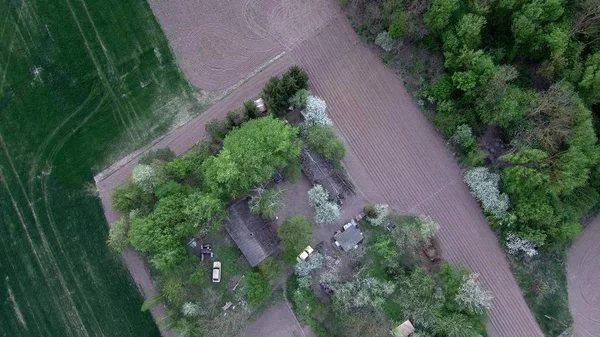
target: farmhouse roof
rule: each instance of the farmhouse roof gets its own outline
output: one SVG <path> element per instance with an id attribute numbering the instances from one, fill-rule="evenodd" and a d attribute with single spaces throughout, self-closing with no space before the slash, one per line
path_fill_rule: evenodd
<path id="1" fill-rule="evenodd" d="M 348 251 L 352 249 L 359 243 L 363 240 L 364 237 L 362 232 L 360 230 L 356 225 L 352 225 L 347 227 L 344 231 L 338 234 L 334 237 L 344 251 Z"/>
<path id="2" fill-rule="evenodd" d="M 277 250 L 277 238 L 270 222 L 253 215 L 249 209 L 246 200 L 242 200 L 230 206 L 228 211 L 229 217 L 225 227 L 227 231 L 251 265 L 253 268 Z"/>
<path id="3" fill-rule="evenodd" d="M 332 165 L 317 155 L 304 148 L 301 154 L 301 159 L 302 169 L 304 173 L 313 185 L 320 184 L 329 193 L 329 198 L 337 202 L 338 200 L 343 198 L 344 187 L 335 177 Z"/>

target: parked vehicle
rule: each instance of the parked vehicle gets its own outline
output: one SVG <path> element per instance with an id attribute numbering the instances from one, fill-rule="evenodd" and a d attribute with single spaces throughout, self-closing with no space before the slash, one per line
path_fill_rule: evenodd
<path id="1" fill-rule="evenodd" d="M 214 262 L 213 263 L 212 282 L 215 283 L 216 283 L 220 282 L 221 278 L 221 262 L 217 261 L 216 261 Z"/>
<path id="2" fill-rule="evenodd" d="M 306 261 L 312 253 L 314 251 L 312 247 L 309 245 L 299 254 L 297 258 L 297 262 L 299 262 Z"/>

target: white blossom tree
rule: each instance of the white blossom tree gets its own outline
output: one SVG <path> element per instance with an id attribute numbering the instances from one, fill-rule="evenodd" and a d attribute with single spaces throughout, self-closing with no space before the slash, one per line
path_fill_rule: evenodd
<path id="1" fill-rule="evenodd" d="M 370 277 L 368 278 L 357 278 L 351 281 L 342 284 L 332 285 L 334 291 L 334 303 L 345 312 L 358 308 L 370 307 L 376 309 L 380 307 L 385 302 L 386 298 L 394 292 L 395 286 L 392 282 L 380 280 L 375 278 Z"/>
<path id="2" fill-rule="evenodd" d="M 306 101 L 306 107 L 304 111 L 305 122 L 308 126 L 315 125 L 332 125 L 332 122 L 329 118 L 327 112 L 327 106 L 324 100 L 316 96 L 310 95 Z"/>
<path id="3" fill-rule="evenodd" d="M 310 256 L 306 261 L 302 261 L 297 263 L 294 268 L 296 275 L 301 276 L 305 276 L 310 275 L 313 270 L 321 266 L 323 261 L 323 255 L 318 252 L 313 252 Z"/>
<path id="4" fill-rule="evenodd" d="M 465 173 L 464 178 L 465 183 L 469 186 L 471 193 L 481 204 L 485 211 L 490 213 L 498 218 L 503 218 L 506 214 L 510 204 L 508 195 L 499 191 L 499 185 L 500 177 L 498 174 L 490 172 L 486 167 L 478 167 L 469 170 Z"/>
<path id="5" fill-rule="evenodd" d="M 322 185 L 316 184 L 318 185 L 313 186 L 308 192 L 308 197 L 309 205 L 313 208 L 315 208 L 327 202 L 328 202 L 329 197 L 328 192 L 324 189 Z"/>
<path id="6" fill-rule="evenodd" d="M 332 224 L 340 220 L 340 211 L 339 207 L 336 203 L 328 201 L 315 209 L 315 222 L 318 224 Z"/>
<path id="7" fill-rule="evenodd" d="M 531 241 L 524 239 L 520 238 L 517 234 L 513 233 L 508 233 L 506 239 L 506 244 L 510 254 L 513 255 L 517 255 L 521 252 L 530 257 L 532 257 L 538 254 L 538 252 L 535 246 Z"/>
<path id="8" fill-rule="evenodd" d="M 490 309 L 493 298 L 491 292 L 484 290 L 481 284 L 478 280 L 479 275 L 475 273 L 463 276 L 463 283 L 460 287 L 456 296 L 455 299 L 459 304 L 463 305 L 475 313 L 481 314 L 485 310 Z"/>
<path id="9" fill-rule="evenodd" d="M 390 210 L 389 205 L 385 204 L 377 204 L 373 206 L 372 205 L 372 209 L 376 214 L 377 215 L 371 217 L 367 216 L 367 220 L 371 225 L 378 226 L 384 225 L 387 221 L 390 213 Z"/>
<path id="10" fill-rule="evenodd" d="M 155 169 L 150 165 L 141 164 L 137 164 L 133 169 L 131 175 L 131 179 L 134 184 L 138 186 L 143 190 L 148 193 L 152 193 L 156 187 L 160 184 L 160 180 L 159 175 Z"/>

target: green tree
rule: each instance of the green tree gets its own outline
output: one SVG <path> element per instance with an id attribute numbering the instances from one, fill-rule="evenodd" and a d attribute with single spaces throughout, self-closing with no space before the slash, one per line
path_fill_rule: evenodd
<path id="1" fill-rule="evenodd" d="M 232 125 L 228 121 L 220 120 L 215 118 L 206 123 L 205 130 L 215 142 L 222 142 L 224 138 L 231 129 Z"/>
<path id="2" fill-rule="evenodd" d="M 234 130 L 225 138 L 222 149 L 218 156 L 207 159 L 203 164 L 206 189 L 222 198 L 234 198 L 250 191 L 252 187 L 260 184 L 271 178 L 275 169 L 282 169 L 299 158 L 300 146 L 296 139 L 297 129 L 292 128 L 282 121 L 271 116 L 249 121 L 239 128 Z"/>
<path id="3" fill-rule="evenodd" d="M 329 161 L 338 166 L 345 156 L 345 149 L 343 141 L 335 134 L 333 127 L 324 125 L 314 125 L 309 127 L 305 141 L 307 146 L 313 151 L 318 154 L 324 159 Z"/>
<path id="4" fill-rule="evenodd" d="M 280 245 L 283 252 L 283 260 L 289 264 L 295 264 L 297 255 L 308 245 L 310 244 L 312 237 L 312 224 L 303 216 L 298 215 L 288 217 L 281 225 L 278 230 L 278 236 L 280 240 Z"/>
<path id="5" fill-rule="evenodd" d="M 468 13 L 461 18 L 458 22 L 456 26 L 456 34 L 460 42 L 464 48 L 471 49 L 475 49 L 479 47 L 481 43 L 481 35 L 483 27 L 486 23 L 486 19 L 479 15 Z"/>
<path id="6" fill-rule="evenodd" d="M 257 118 L 261 116 L 262 114 L 258 107 L 256 106 L 255 102 L 251 100 L 248 100 L 244 102 L 243 107 L 245 110 L 246 115 L 250 118 Z"/>
<path id="7" fill-rule="evenodd" d="M 129 182 L 128 184 L 117 186 L 111 191 L 111 203 L 113 208 L 123 214 L 127 214 L 133 210 L 140 210 L 144 213 L 150 210 L 152 199 L 151 195 L 142 190 L 140 187 Z"/>
<path id="8" fill-rule="evenodd" d="M 433 31 L 441 32 L 445 28 L 449 25 L 452 17 L 459 7 L 459 0 L 431 0 L 429 9 L 424 17 L 424 21 L 427 26 Z"/>
<path id="9" fill-rule="evenodd" d="M 596 52 L 596 53 L 589 55 L 585 63 L 585 67 L 583 75 L 581 80 L 579 83 L 579 91 L 585 101 L 588 105 L 592 105 L 600 102 L 600 52 Z"/>
<path id="10" fill-rule="evenodd" d="M 248 301 L 248 304 L 254 307 L 259 305 L 271 295 L 272 289 L 270 285 L 269 280 L 260 273 L 254 271 L 249 273 L 246 277 L 244 281 L 245 289 L 246 296 Z"/>
<path id="11" fill-rule="evenodd" d="M 226 213 L 226 206 L 223 201 L 209 194 L 201 192 L 194 192 L 182 201 L 183 205 L 183 212 L 189 221 L 195 223 L 198 230 L 208 231 L 213 233 L 219 231 L 222 227 L 222 221 L 224 220 Z"/>

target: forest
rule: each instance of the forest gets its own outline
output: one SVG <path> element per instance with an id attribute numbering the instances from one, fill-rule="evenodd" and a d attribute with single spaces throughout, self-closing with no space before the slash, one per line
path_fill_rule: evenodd
<path id="1" fill-rule="evenodd" d="M 508 255 L 521 256 L 517 263 L 511 262 L 515 276 L 546 333 L 559 331 L 544 317 L 543 311 L 563 318 L 568 323 L 564 253 L 582 231 L 584 220 L 592 217 L 600 200 L 599 150 L 597 141 L 600 94 L 600 4 L 597 0 L 572 1 L 550 0 L 389 0 L 382 1 L 353 0 L 340 2 L 362 40 L 377 45 L 386 52 L 381 58 L 396 70 L 406 66 L 406 71 L 398 70 L 409 90 L 412 76 L 413 92 L 425 112 L 448 142 L 465 171 L 464 180 L 480 203 L 491 225 L 503 242 Z M 563 292 L 562 301 L 546 294 L 536 279 L 558 279 L 550 287 L 554 293 Z M 552 270 L 561 276 L 544 277 L 539 269 Z M 416 59 L 403 64 L 403 58 L 412 53 Z"/>

